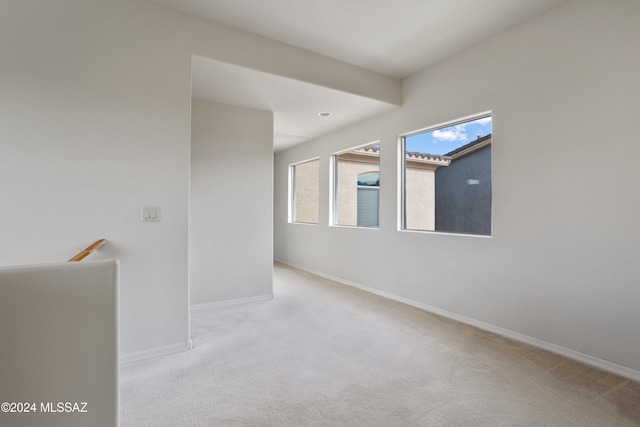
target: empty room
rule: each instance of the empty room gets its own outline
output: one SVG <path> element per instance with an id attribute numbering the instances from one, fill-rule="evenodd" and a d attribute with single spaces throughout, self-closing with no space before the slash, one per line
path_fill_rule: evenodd
<path id="1" fill-rule="evenodd" d="M 396 1 L 218 0 L 6 0 L 0 3 L 0 324 L 4 344 L 0 356 L 0 426 L 640 426 L 640 266 L 636 253 L 640 241 L 639 146 L 635 132 L 625 133 L 640 114 L 640 0 L 400 0 Z M 86 259 L 66 263 L 78 252 Z"/>

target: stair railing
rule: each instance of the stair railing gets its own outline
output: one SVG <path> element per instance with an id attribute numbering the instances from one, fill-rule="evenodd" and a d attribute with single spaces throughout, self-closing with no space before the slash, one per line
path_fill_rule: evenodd
<path id="1" fill-rule="evenodd" d="M 69 258 L 69 262 L 73 262 L 82 260 L 83 259 L 90 254 L 95 250 L 99 248 L 106 243 L 106 239 L 100 239 L 93 243 L 70 259 Z"/>

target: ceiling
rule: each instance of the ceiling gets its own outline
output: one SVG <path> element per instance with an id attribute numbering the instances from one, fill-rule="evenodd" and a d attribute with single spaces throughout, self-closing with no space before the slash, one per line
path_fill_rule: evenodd
<path id="1" fill-rule="evenodd" d="M 380 101 L 316 85 L 194 55 L 192 59 L 192 90 L 195 97 L 202 99 L 249 108 L 274 111 L 274 142 L 276 151 L 282 150 L 310 139 L 397 107 Z M 319 112 L 330 112 L 332 116 L 326 117 L 320 116 Z"/>
<path id="2" fill-rule="evenodd" d="M 331 0 L 314 1 L 306 0 L 153 0 L 159 3 L 217 22 L 285 43 L 392 77 L 402 79 L 444 58 L 459 52 L 520 24 L 566 1 L 562 0 Z M 219 102 L 274 111 L 275 149 L 277 151 L 393 108 L 380 102 L 287 78 L 201 58 L 194 58 L 194 96 Z M 335 114 L 323 121 L 318 120 L 318 111 L 330 111 Z M 229 90 L 233 81 L 234 91 Z"/>

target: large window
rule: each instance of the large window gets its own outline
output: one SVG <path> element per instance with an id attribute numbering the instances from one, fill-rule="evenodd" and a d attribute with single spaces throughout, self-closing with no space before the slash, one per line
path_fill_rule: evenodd
<path id="1" fill-rule="evenodd" d="M 491 208 L 492 204 L 491 161 L 492 127 L 491 114 L 482 115 L 407 135 L 402 138 L 402 228 L 406 230 L 430 231 L 482 235 L 491 235 Z"/>
<path id="2" fill-rule="evenodd" d="M 290 211 L 289 218 L 290 222 L 315 224 L 319 223 L 319 162 L 318 158 L 305 161 L 290 165 Z"/>
<path id="3" fill-rule="evenodd" d="M 368 145 L 350 149 L 333 155 L 333 177 L 334 183 L 333 198 L 333 225 L 368 227 L 378 227 L 379 195 L 380 176 L 379 172 L 380 158 L 380 147 L 378 143 Z"/>

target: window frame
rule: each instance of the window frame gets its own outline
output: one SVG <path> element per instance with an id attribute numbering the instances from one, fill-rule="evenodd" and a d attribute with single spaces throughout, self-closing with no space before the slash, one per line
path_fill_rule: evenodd
<path id="1" fill-rule="evenodd" d="M 288 213 L 288 223 L 292 224 L 311 225 L 319 225 L 320 220 L 319 216 L 320 208 L 320 184 L 319 180 L 320 164 L 320 157 L 313 157 L 289 164 L 288 169 L 288 205 L 287 209 Z M 312 222 L 296 221 L 296 167 L 300 165 L 310 163 L 316 161 L 318 162 L 318 222 Z"/>
<path id="2" fill-rule="evenodd" d="M 330 155 L 330 175 L 329 226 L 332 227 L 340 227 L 364 229 L 380 229 L 380 224 L 378 220 L 378 226 L 365 226 L 338 224 L 338 191 L 337 191 L 339 167 L 339 161 L 338 156 L 357 150 L 372 146 L 378 145 L 378 174 L 381 175 L 380 167 L 381 163 L 381 140 L 377 140 L 351 147 L 340 151 L 334 152 Z M 376 187 L 378 190 L 378 200 L 381 200 L 379 199 L 381 185 L 380 184 Z M 378 202 L 378 218 L 379 220 L 380 202 Z M 357 190 L 358 186 L 356 181 L 354 184 Z M 357 202 L 357 192 L 356 193 L 356 204 Z"/>
<path id="3" fill-rule="evenodd" d="M 406 187 L 406 139 L 413 136 L 478 120 L 485 118 L 491 117 L 492 121 L 492 128 L 491 133 L 492 137 L 491 146 L 493 146 L 493 113 L 491 109 L 480 113 L 471 115 L 454 120 L 445 122 L 398 135 L 397 154 L 398 166 L 397 186 L 398 184 L 397 211 L 397 229 L 402 232 L 452 235 L 489 238 L 493 237 L 493 196 L 491 200 L 491 211 L 489 220 L 491 224 L 491 234 L 479 234 L 458 232 L 456 231 L 414 229 L 406 227 L 407 221 L 406 202 L 407 198 Z M 493 152 L 490 161 L 491 169 L 490 173 L 493 178 Z"/>

